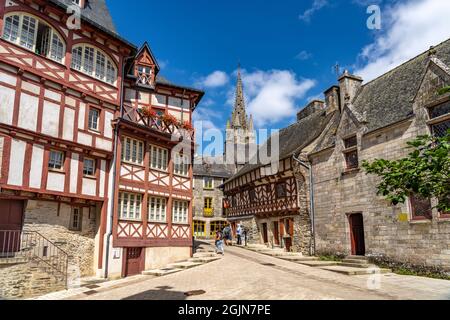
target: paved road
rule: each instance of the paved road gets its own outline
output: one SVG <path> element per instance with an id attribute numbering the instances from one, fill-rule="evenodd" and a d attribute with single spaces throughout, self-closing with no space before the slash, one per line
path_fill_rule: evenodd
<path id="1" fill-rule="evenodd" d="M 160 278 L 148 278 L 142 277 L 131 283 L 89 295 L 81 295 L 71 298 L 83 300 L 179 300 L 279 300 L 332 300 L 349 299 L 353 300 L 382 299 L 443 299 L 450 300 L 450 281 L 438 280 L 415 277 L 409 277 L 390 274 L 380 276 L 379 282 L 375 279 L 375 285 L 379 284 L 379 289 L 367 285 L 373 283 L 368 276 L 357 276 L 350 277 L 277 259 L 235 247 L 228 249 L 223 259 L 197 268 Z M 202 295 L 187 298 L 184 293 L 194 290 L 202 290 L 206 292 Z"/>

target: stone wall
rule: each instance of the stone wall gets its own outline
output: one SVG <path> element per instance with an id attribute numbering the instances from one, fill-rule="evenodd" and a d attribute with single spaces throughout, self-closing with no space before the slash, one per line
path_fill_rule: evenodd
<path id="1" fill-rule="evenodd" d="M 242 220 L 239 222 L 242 226 L 244 228 L 247 230 L 247 244 L 261 244 L 261 236 L 259 226 L 256 220 L 256 218 L 252 218 L 250 219 Z"/>
<path id="2" fill-rule="evenodd" d="M 214 189 L 210 190 L 204 189 L 203 177 L 197 176 L 194 179 L 194 217 L 203 217 L 204 202 L 204 198 L 209 197 L 213 198 L 213 205 L 214 209 L 215 217 L 219 218 L 223 218 L 223 200 L 224 196 L 222 191 L 216 187 L 220 186 L 223 182 L 223 178 L 214 178 Z"/>
<path id="3" fill-rule="evenodd" d="M 318 253 L 345 255 L 351 254 L 350 229 L 348 215 L 354 213 L 362 213 L 364 218 L 366 252 L 367 256 L 382 256 L 389 260 L 408 264 L 438 267 L 450 271 L 450 220 L 441 218 L 435 209 L 433 220 L 427 221 L 412 221 L 411 216 L 411 211 L 408 204 L 401 205 L 394 207 L 382 197 L 377 196 L 376 186 L 379 181 L 377 177 L 365 174 L 362 170 L 345 174 L 345 160 L 342 152 L 344 148 L 338 132 L 337 145 L 335 149 L 323 152 L 312 157 L 315 179 L 316 239 Z M 344 127 L 339 129 L 341 136 L 353 132 L 358 132 L 360 162 L 365 160 L 372 161 L 377 158 L 388 159 L 398 159 L 407 155 L 408 151 L 406 143 L 421 134 L 430 134 L 424 121 L 423 111 L 416 110 L 416 117 L 414 121 L 395 126 L 367 135 L 363 135 L 363 128 L 353 127 L 350 119 L 343 119 Z"/>
<path id="4" fill-rule="evenodd" d="M 65 282 L 46 272 L 44 266 L 36 261 L 32 262 L 20 263 L 13 265 L 0 265 L 0 299 L 18 299 L 31 298 L 47 294 L 51 292 L 63 290 L 65 289 Z"/>
<path id="5" fill-rule="evenodd" d="M 99 208 L 92 210 L 91 215 L 89 207 L 83 208 L 82 227 L 82 231 L 73 231 L 69 230 L 71 211 L 71 206 L 63 203 L 59 204 L 55 202 L 39 201 L 33 201 L 29 200 L 26 205 L 24 223 L 24 229 L 38 232 L 51 241 L 57 246 L 69 255 L 69 270 L 71 274 L 71 278 L 75 281 L 77 277 L 85 277 L 95 275 L 94 260 L 95 237 L 97 232 L 100 212 Z"/>

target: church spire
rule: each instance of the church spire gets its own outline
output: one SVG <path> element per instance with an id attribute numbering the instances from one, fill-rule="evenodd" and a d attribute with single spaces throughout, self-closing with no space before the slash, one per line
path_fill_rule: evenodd
<path id="1" fill-rule="evenodd" d="M 241 72 L 241 67 L 239 63 L 238 67 L 237 82 L 235 102 L 234 109 L 234 115 L 232 121 L 232 127 L 241 127 L 244 129 L 248 129 L 248 124 L 246 112 L 245 100 Z"/>

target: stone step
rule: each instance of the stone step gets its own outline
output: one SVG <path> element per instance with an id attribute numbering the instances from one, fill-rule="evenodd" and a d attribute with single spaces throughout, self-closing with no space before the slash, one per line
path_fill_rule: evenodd
<path id="1" fill-rule="evenodd" d="M 196 257 L 189 259 L 189 262 L 198 263 L 208 263 L 223 259 L 219 256 L 214 256 L 216 257 Z"/>
<path id="2" fill-rule="evenodd" d="M 315 257 L 299 256 L 279 256 L 281 257 L 276 257 L 278 258 L 287 261 L 297 262 L 300 261 L 318 261 L 319 259 Z"/>
<path id="3" fill-rule="evenodd" d="M 19 257 L 15 257 L 13 258 L 0 258 L 0 265 L 4 266 L 21 264 L 25 264 L 29 261 L 27 258 Z"/>
<path id="4" fill-rule="evenodd" d="M 362 260 L 367 261 L 368 258 L 364 256 L 349 256 L 345 258 L 347 259 L 358 260 Z"/>
<path id="5" fill-rule="evenodd" d="M 215 257 L 217 256 L 215 252 L 209 252 L 211 253 L 207 252 L 209 253 L 196 253 L 192 256 L 195 258 L 200 258 L 211 257 Z"/>
<path id="6" fill-rule="evenodd" d="M 171 268 L 165 268 L 163 269 L 159 269 L 146 271 L 142 272 L 142 275 L 147 276 L 153 276 L 160 277 L 176 273 L 183 271 L 183 269 Z"/>
<path id="7" fill-rule="evenodd" d="M 258 252 L 265 255 L 274 256 L 272 257 L 277 257 L 285 255 L 288 255 L 287 252 L 285 252 L 281 250 L 269 250 L 265 251 L 260 251 Z"/>
<path id="8" fill-rule="evenodd" d="M 336 266 L 340 264 L 340 262 L 332 261 L 328 261 L 312 260 L 308 261 L 298 261 L 297 263 L 311 267 L 323 267 Z"/>
<path id="9" fill-rule="evenodd" d="M 365 269 L 363 268 L 368 268 L 372 266 L 368 263 L 349 263 L 343 262 L 339 265 L 346 267 L 362 268 Z"/>
<path id="10" fill-rule="evenodd" d="M 347 258 L 343 260 L 344 263 L 348 263 L 363 264 L 369 264 L 369 261 L 368 260 L 356 259 L 351 259 Z"/>
<path id="11" fill-rule="evenodd" d="M 214 253 L 215 251 L 215 249 L 213 248 L 200 248 L 196 250 L 196 253 Z"/>
<path id="12" fill-rule="evenodd" d="M 378 269 L 378 271 L 374 271 L 376 270 L 372 268 L 356 268 L 341 266 L 329 266 L 327 267 L 321 267 L 321 269 L 329 271 L 346 275 L 350 276 L 363 275 L 370 275 L 379 272 L 379 274 L 384 274 L 391 273 L 392 271 L 388 269 Z"/>
<path id="13" fill-rule="evenodd" d="M 169 265 L 168 268 L 179 269 L 189 269 L 197 267 L 202 265 L 202 263 L 197 263 L 189 261 L 185 261 L 185 262 L 176 263 L 172 264 Z"/>

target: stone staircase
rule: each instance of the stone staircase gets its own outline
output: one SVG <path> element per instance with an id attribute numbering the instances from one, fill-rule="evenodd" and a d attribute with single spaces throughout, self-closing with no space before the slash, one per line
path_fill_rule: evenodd
<path id="1" fill-rule="evenodd" d="M 346 275 L 353 276 L 360 275 L 381 274 L 385 274 L 393 272 L 388 269 L 381 269 L 374 265 L 369 262 L 368 258 L 361 256 L 349 256 L 340 263 L 334 266 L 323 266 L 322 269 Z"/>
<path id="2" fill-rule="evenodd" d="M 196 252 L 193 257 L 185 261 L 180 262 L 176 263 L 170 264 L 164 268 L 146 271 L 142 273 L 143 275 L 160 277 L 176 273 L 183 271 L 201 266 L 205 264 L 213 262 L 222 259 L 222 256 L 217 255 L 214 248 L 206 244 L 202 244 L 197 248 Z"/>

